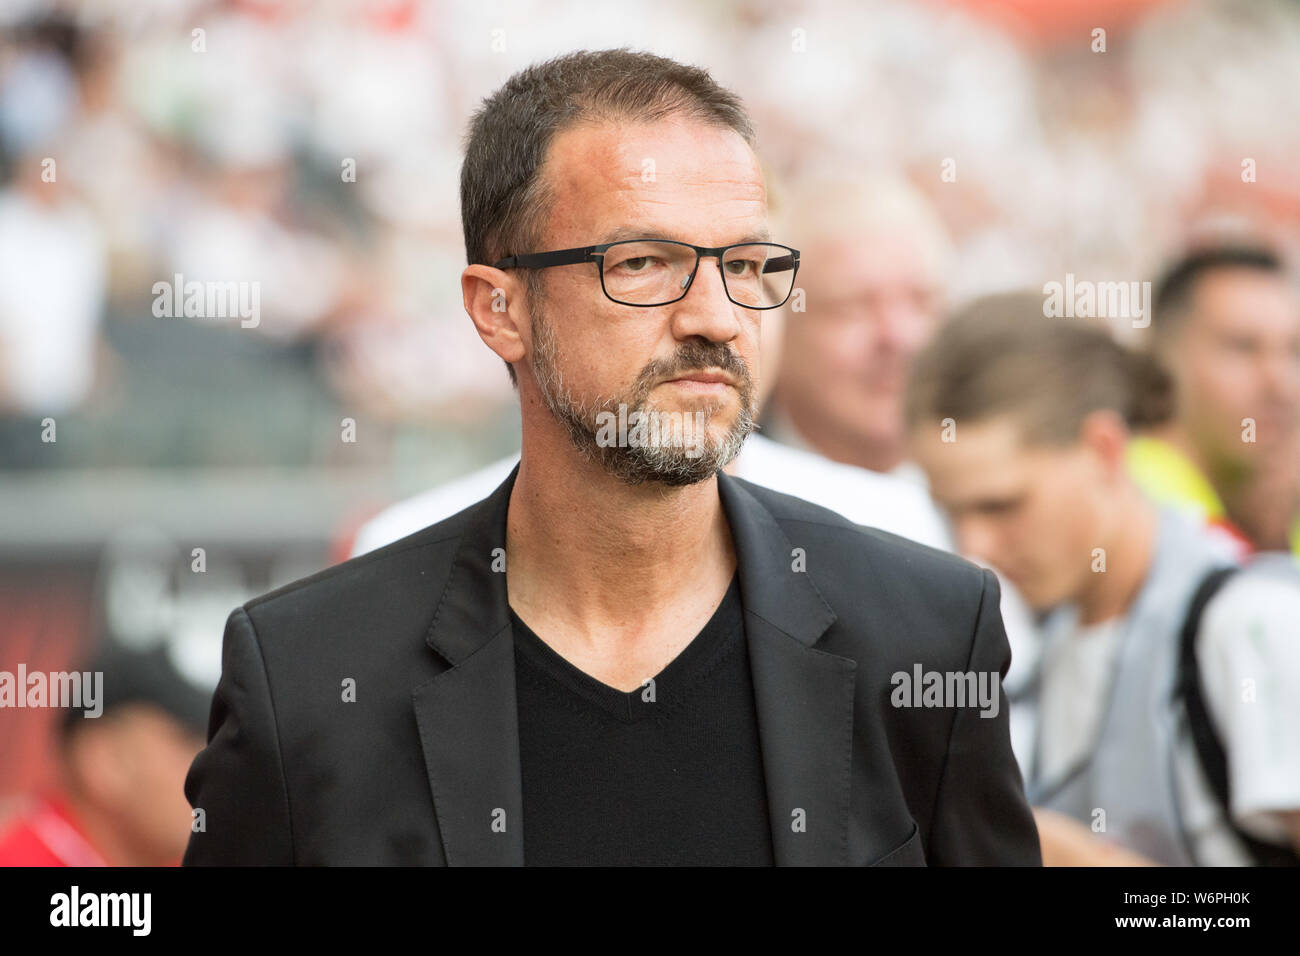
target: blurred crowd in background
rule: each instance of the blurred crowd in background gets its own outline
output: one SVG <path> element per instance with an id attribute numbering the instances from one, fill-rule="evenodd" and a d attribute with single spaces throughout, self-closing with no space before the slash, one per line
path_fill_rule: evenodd
<path id="1" fill-rule="evenodd" d="M 980 295 L 1059 282 L 1155 282 L 1187 250 L 1227 245 L 1269 249 L 1283 265 L 1300 261 L 1300 6 L 1288 0 L 733 2 L 580 5 L 344 0 L 10 1 L 0 12 L 0 670 L 74 668 L 111 644 L 173 669 L 130 700 L 167 719 L 129 723 L 130 739 L 174 755 L 203 743 L 191 703 L 215 686 L 223 621 L 237 603 L 358 551 L 357 530 L 386 505 L 464 475 L 517 449 L 516 401 L 501 363 L 478 339 L 460 304 L 459 274 L 465 263 L 457 193 L 463 131 L 476 103 L 522 66 L 569 50 L 630 45 L 703 66 L 743 98 L 755 121 L 782 241 L 804 250 L 808 279 L 826 293 L 784 319 L 781 366 L 765 434 L 841 464 L 925 485 L 903 453 L 903 394 L 910 362 L 955 307 Z M 1274 389 L 1270 468 L 1237 495 L 1201 502 L 1203 515 L 1247 551 L 1291 548 L 1300 455 L 1291 437 L 1299 395 L 1285 382 Z M 83 775 L 104 771 L 94 746 L 62 747 L 68 733 L 48 711 L 0 712 L 0 819 L 78 764 Z M 140 838 L 99 850 L 113 862 L 174 862 L 188 834 L 184 800 L 165 809 L 180 825 L 172 842 L 145 824 L 174 793 L 161 785 L 154 803 L 111 780 L 91 792 Z M 257 283 L 261 321 L 158 316 L 155 285 L 178 276 Z M 860 283 L 841 287 L 813 251 L 853 233 Z M 1110 317 L 1117 340 L 1143 350 L 1143 329 L 1127 315 Z M 181 681 L 194 689 L 188 704 L 161 689 Z M 159 763 L 140 779 L 171 779 Z"/>

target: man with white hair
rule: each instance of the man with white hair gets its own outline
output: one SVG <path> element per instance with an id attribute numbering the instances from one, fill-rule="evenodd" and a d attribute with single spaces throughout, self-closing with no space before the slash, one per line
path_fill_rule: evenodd
<path id="1" fill-rule="evenodd" d="M 902 401 L 912 359 L 931 339 L 942 322 L 944 277 L 952 251 L 944 227 L 924 197 L 905 181 L 880 175 L 860 179 L 812 175 L 800 181 L 790 206 L 792 235 L 797 237 L 807 259 L 799 278 L 806 295 L 805 311 L 786 328 L 783 361 L 764 422 L 771 437 L 872 472 L 894 473 L 925 482 L 919 470 L 906 464 Z"/>

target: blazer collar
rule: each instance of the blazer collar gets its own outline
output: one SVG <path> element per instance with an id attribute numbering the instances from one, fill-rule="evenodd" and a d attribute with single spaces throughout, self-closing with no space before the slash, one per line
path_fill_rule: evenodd
<path id="1" fill-rule="evenodd" d="M 745 609 L 807 646 L 813 645 L 837 618 L 807 574 L 794 571 L 795 549 L 770 512 L 750 492 L 743 481 L 719 471 L 717 478 L 720 497 L 733 537 Z M 518 464 L 500 486 L 474 508 L 461 537 L 453 564 L 426 636 L 427 644 L 454 667 L 509 624 L 506 582 L 505 567 L 506 521 L 509 501 L 518 472 Z"/>
<path id="2" fill-rule="evenodd" d="M 777 864 L 839 864 L 847 861 L 855 661 L 812 649 L 837 617 L 805 572 L 795 570 L 794 546 L 771 514 L 741 481 L 720 472 L 717 477 L 720 497 L 734 540 L 744 608 L 774 848 Z M 452 667 L 412 691 L 430 786 L 448 864 L 518 865 L 523 862 L 523 816 L 513 649 L 505 571 L 506 512 L 519 466 L 468 517 L 450 572 L 425 638 L 428 645 Z"/>
<path id="3" fill-rule="evenodd" d="M 773 515 L 749 491 L 744 482 L 719 471 L 718 482 L 721 501 L 729 523 L 735 547 L 744 603 L 746 609 L 805 645 L 813 645 L 837 618 L 806 572 L 795 571 L 795 547 L 778 525 Z"/>
<path id="4" fill-rule="evenodd" d="M 453 666 L 460 663 L 510 623 L 505 568 L 506 522 L 509 500 L 519 469 L 517 464 L 503 483 L 490 495 L 473 508 L 459 542 L 450 572 L 426 635 L 426 643 Z"/>

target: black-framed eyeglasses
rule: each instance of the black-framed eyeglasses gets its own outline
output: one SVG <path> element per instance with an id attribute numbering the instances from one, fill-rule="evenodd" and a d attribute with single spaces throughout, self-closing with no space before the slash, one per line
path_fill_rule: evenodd
<path id="1" fill-rule="evenodd" d="M 604 294 L 616 303 L 639 307 L 668 305 L 684 298 L 693 283 L 702 257 L 717 257 L 728 300 L 746 309 L 772 309 L 783 305 L 791 296 L 799 264 L 800 251 L 784 245 L 768 242 L 746 242 L 711 248 L 665 239 L 632 239 L 584 247 L 506 257 L 493 265 L 494 269 L 525 268 L 537 269 L 591 262 L 596 262 Z"/>

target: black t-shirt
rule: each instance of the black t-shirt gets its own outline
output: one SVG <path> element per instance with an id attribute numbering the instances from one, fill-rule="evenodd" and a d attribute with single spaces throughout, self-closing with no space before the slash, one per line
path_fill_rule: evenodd
<path id="1" fill-rule="evenodd" d="M 511 611 L 515 643 L 523 806 L 524 857 L 526 865 L 772 865 L 773 853 L 755 705 L 744 630 L 738 578 L 734 578 L 725 598 L 701 633 L 646 686 L 625 693 L 585 674 L 550 648 Z"/>

